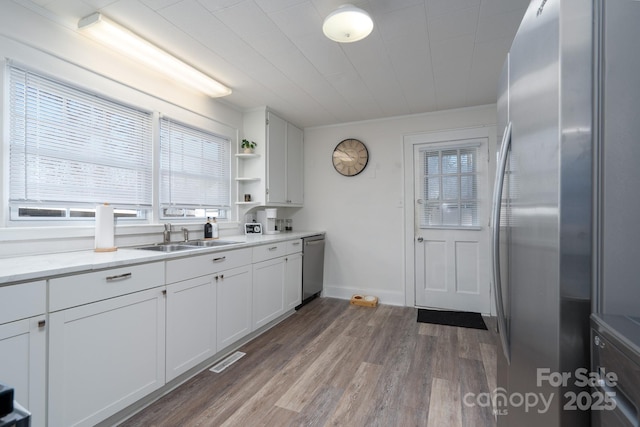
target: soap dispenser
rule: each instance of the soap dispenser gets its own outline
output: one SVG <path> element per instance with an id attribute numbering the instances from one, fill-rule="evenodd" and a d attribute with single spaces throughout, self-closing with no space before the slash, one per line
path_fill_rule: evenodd
<path id="1" fill-rule="evenodd" d="M 213 226 L 211 223 L 211 218 L 209 217 L 207 217 L 207 221 L 204 226 L 204 238 L 212 238 L 212 232 Z M 216 227 L 217 229 L 217 224 Z"/>
<path id="2" fill-rule="evenodd" d="M 213 217 L 213 223 L 211 224 L 212 230 L 212 236 L 210 236 L 214 239 L 218 239 L 219 237 L 219 230 L 217 222 L 215 217 Z"/>

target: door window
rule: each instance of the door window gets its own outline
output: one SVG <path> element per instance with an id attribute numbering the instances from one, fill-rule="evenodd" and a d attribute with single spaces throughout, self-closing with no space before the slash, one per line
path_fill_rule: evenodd
<path id="1" fill-rule="evenodd" d="M 420 150 L 421 180 L 420 198 L 418 202 L 419 210 L 419 222 L 420 228 L 440 227 L 478 227 L 478 192 L 477 147 L 460 147 L 462 148 L 430 149 Z"/>

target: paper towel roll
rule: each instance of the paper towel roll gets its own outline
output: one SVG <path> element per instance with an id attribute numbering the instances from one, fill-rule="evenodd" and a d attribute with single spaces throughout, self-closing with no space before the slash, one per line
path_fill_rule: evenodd
<path id="1" fill-rule="evenodd" d="M 113 251 L 117 249 L 114 246 L 114 220 L 113 207 L 106 203 L 105 204 L 96 206 L 95 217 L 95 251 Z"/>

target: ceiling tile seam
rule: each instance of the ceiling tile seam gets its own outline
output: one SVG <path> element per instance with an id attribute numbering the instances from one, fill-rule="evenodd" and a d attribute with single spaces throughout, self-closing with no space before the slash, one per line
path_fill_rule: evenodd
<path id="1" fill-rule="evenodd" d="M 233 3 L 226 6 L 225 6 L 215 10 L 218 11 L 222 11 L 233 8 L 237 5 L 237 3 Z M 203 7 L 208 12 L 213 15 L 213 11 L 208 8 L 201 0 L 194 0 Z M 164 8 L 160 8 L 163 9 L 172 6 L 173 4 L 166 6 Z"/>
<path id="2" fill-rule="evenodd" d="M 405 108 L 412 113 L 421 113 L 424 111 L 412 111 L 405 92 L 404 87 L 400 82 L 400 80 L 398 77 L 397 65 L 393 61 L 389 59 L 389 61 L 394 71 L 394 75 L 396 78 L 396 82 L 401 89 L 403 98 L 405 102 Z M 426 26 L 427 36 L 427 43 L 425 46 L 425 54 L 428 59 L 428 65 L 433 72 L 433 65 L 431 52 L 430 39 L 428 32 L 428 26 Z M 387 40 L 381 35 L 381 39 L 385 45 L 387 53 L 389 51 L 388 46 Z M 429 18 L 428 17 L 427 12 L 426 3 L 423 2 L 423 6 L 425 11 L 425 19 Z M 396 11 L 410 8 L 416 5 L 409 5 L 403 8 L 393 9 Z M 435 73 L 431 72 L 432 78 L 433 87 L 435 88 Z M 435 101 L 433 105 L 437 105 Z M 434 95 L 435 97 L 435 90 Z"/>
<path id="3" fill-rule="evenodd" d="M 175 29 L 179 32 L 183 33 L 186 37 L 190 39 L 196 44 L 200 46 L 205 50 L 209 52 L 222 60 L 230 66 L 230 68 L 234 68 L 236 69 L 238 68 L 221 55 L 213 51 L 207 46 L 179 27 L 171 22 L 163 15 L 159 13 L 155 13 L 163 20 L 168 23 L 167 24 Z M 269 87 L 264 85 L 260 80 L 256 81 L 253 77 L 248 76 L 251 80 L 255 82 L 261 87 L 265 90 L 279 98 L 283 102 L 287 102 L 287 99 L 282 98 L 280 94 Z M 196 2 L 202 6 L 206 10 L 208 14 L 215 18 L 215 15 L 205 7 L 200 1 L 196 0 Z M 229 32 L 236 34 L 236 36 L 240 36 L 223 22 L 219 21 L 223 25 L 224 25 Z M 238 90 L 234 86 L 225 82 L 221 83 L 228 85 L 232 90 Z M 148 5 L 143 3 L 144 7 L 145 7 L 151 10 Z M 313 99 L 312 95 L 309 97 Z M 214 77 L 217 79 L 219 77 Z M 282 71 L 278 69 L 278 71 Z"/>
<path id="4" fill-rule="evenodd" d="M 316 105 L 324 111 L 328 115 L 337 119 L 339 119 L 333 113 L 302 86 L 298 84 L 288 76 L 288 74 L 275 64 L 266 56 L 259 51 L 260 50 L 253 50 L 275 68 L 274 69 L 281 73 L 284 78 L 315 102 Z M 288 100 L 284 98 L 276 91 L 265 85 L 260 81 L 257 83 L 266 90 L 273 94 L 283 102 L 287 104 Z M 242 35 L 235 31 L 223 22 L 219 21 L 226 27 L 228 31 L 246 42 L 251 46 L 242 36 Z M 254 5 L 258 7 L 274 24 L 277 29 L 278 26 L 259 4 L 253 1 Z M 206 9 L 208 13 L 215 17 L 215 14 L 203 5 L 200 0 L 195 0 L 199 3 Z M 283 33 L 283 36 L 296 45 L 287 35 Z M 314 64 L 305 56 L 305 59 L 312 65 Z M 321 75 L 316 67 L 312 67 L 317 70 L 319 75 Z M 256 80 L 254 78 L 248 75 L 252 80 Z M 337 90 L 336 93 L 340 94 Z"/>
<path id="5" fill-rule="evenodd" d="M 349 62 L 356 74 L 360 79 L 368 90 L 372 95 L 372 99 L 375 101 L 376 105 L 381 112 L 386 111 L 383 107 L 373 95 L 375 92 L 367 83 L 365 79 L 363 79 L 357 68 L 350 59 L 344 49 L 344 47 L 341 43 L 339 46 L 348 62 Z M 402 89 L 402 85 L 400 84 L 400 80 L 397 72 L 393 62 L 388 54 L 388 49 L 385 49 L 385 55 L 392 68 L 394 71 L 395 84 Z M 403 90 L 401 94 L 403 101 L 405 110 L 408 111 L 409 109 L 409 102 Z M 388 47 L 387 43 L 382 33 L 378 31 L 380 39 L 385 46 Z M 394 10 L 399 10 L 407 8 L 411 6 L 406 7 L 397 9 Z M 377 26 L 374 20 L 374 28 Z M 370 9 L 371 7 L 370 3 L 369 5 Z"/>
<path id="6" fill-rule="evenodd" d="M 283 33 L 284 37 L 288 39 L 298 49 L 302 56 L 303 56 L 322 78 L 328 86 L 332 87 L 344 102 L 347 105 L 353 110 L 353 113 L 358 114 L 358 109 L 354 107 L 342 93 L 336 89 L 334 85 L 328 80 L 298 46 L 287 34 Z M 285 77 L 291 81 L 293 85 L 297 87 L 311 98 L 315 100 L 318 105 L 325 110 L 325 112 L 333 117 L 337 120 L 340 120 L 332 112 L 317 100 L 316 100 L 314 96 L 308 92 L 294 81 L 288 78 L 287 74 L 274 64 L 268 58 L 261 54 L 261 55 L 279 71 L 283 73 Z M 270 20 L 278 27 L 277 23 L 272 19 L 269 13 L 265 12 L 263 8 L 259 4 L 252 0 L 257 7 L 261 9 Z M 313 6 L 318 14 L 320 17 L 320 13 L 314 3 Z M 279 10 L 281 11 L 287 9 L 287 7 Z"/>
<path id="7" fill-rule="evenodd" d="M 432 86 L 434 89 L 433 93 L 434 99 L 433 105 L 436 110 L 440 109 L 439 108 L 438 91 L 437 92 L 436 76 L 434 71 L 433 56 L 431 53 L 433 52 L 433 47 L 431 43 L 432 38 L 429 32 L 429 27 L 430 26 L 426 25 L 427 39 L 428 53 L 429 53 L 428 57 L 429 65 L 431 69 Z M 428 23 L 429 15 L 429 11 L 427 5 L 428 0 L 424 0 L 423 4 L 425 12 L 425 16 Z"/>
<path id="8" fill-rule="evenodd" d="M 465 104 L 468 104 L 469 98 L 469 94 L 471 90 L 470 84 L 471 78 L 471 74 L 473 67 L 474 60 L 476 56 L 477 52 L 477 44 L 479 27 L 480 21 L 481 11 L 486 0 L 481 0 L 479 5 L 478 12 L 476 19 L 476 25 L 475 29 L 474 36 L 473 48 L 471 58 L 469 62 L 469 68 L 467 72 L 466 86 L 465 93 Z"/>
<path id="9" fill-rule="evenodd" d="M 154 14 L 159 18 L 165 21 L 168 25 L 184 35 L 208 52 L 224 61 L 230 68 L 236 69 L 238 68 L 223 57 L 210 49 L 181 28 L 175 25 L 162 14 L 157 12 L 158 11 L 174 5 L 175 4 L 168 5 L 162 8 L 155 10 L 145 3 L 140 1 L 141 6 L 149 10 L 150 14 Z M 194 65 L 193 61 L 188 60 L 177 53 L 169 50 L 157 42 L 146 37 L 143 37 L 144 39 L 173 56 L 199 71 L 213 78 L 223 84 L 229 87 L 233 90 L 233 87 L 227 82 L 221 80 L 218 75 L 211 76 L 209 72 L 201 68 Z"/>

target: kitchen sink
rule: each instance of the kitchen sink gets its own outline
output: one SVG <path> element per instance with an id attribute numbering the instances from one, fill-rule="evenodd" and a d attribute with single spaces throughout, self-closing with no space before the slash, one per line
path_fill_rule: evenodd
<path id="1" fill-rule="evenodd" d="M 153 244 L 155 245 L 150 245 L 138 247 L 134 249 L 148 250 L 164 252 L 171 252 L 194 249 L 193 245 L 177 244 Z"/>
<path id="2" fill-rule="evenodd" d="M 204 248 L 222 246 L 240 243 L 235 241 L 207 240 L 194 240 L 194 241 L 171 243 L 164 244 L 160 243 L 137 247 L 134 249 L 148 250 L 164 252 L 171 252 L 187 250 L 191 250 L 199 248 Z"/>
<path id="3" fill-rule="evenodd" d="M 221 246 L 240 243 L 240 242 L 231 241 L 213 240 L 199 240 L 195 241 L 192 241 L 180 243 L 182 245 L 194 246 L 199 247 L 212 247 Z"/>

